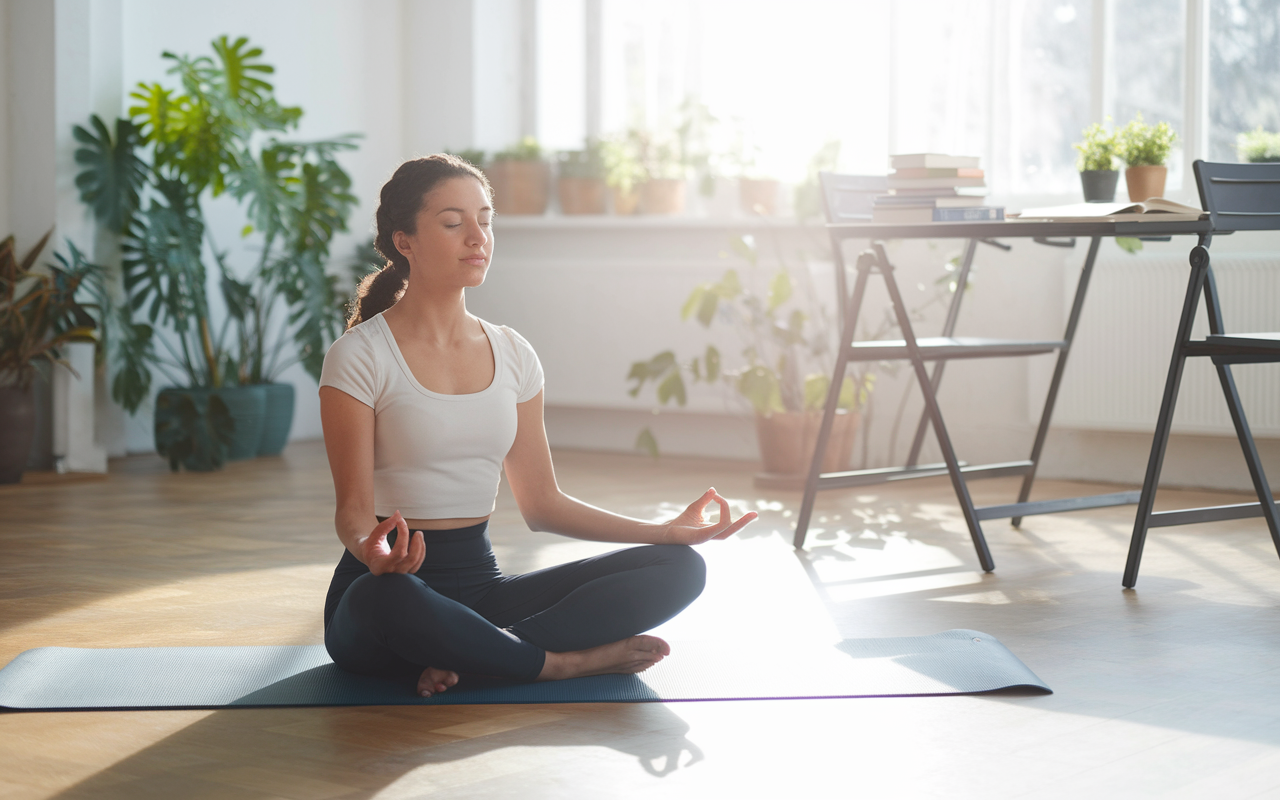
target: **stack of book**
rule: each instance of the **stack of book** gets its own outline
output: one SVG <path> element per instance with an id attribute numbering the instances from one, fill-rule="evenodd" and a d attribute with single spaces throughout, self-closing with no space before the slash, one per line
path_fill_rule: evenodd
<path id="1" fill-rule="evenodd" d="M 875 197 L 873 203 L 873 221 L 891 223 L 1004 220 L 1004 208 L 985 205 L 985 181 L 978 157 L 937 154 L 908 154 L 891 156 L 892 173 L 887 178 L 889 193 Z"/>

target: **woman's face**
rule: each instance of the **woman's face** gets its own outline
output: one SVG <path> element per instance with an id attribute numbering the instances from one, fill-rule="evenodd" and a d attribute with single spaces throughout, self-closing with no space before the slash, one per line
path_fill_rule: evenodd
<path id="1" fill-rule="evenodd" d="M 474 287 L 482 284 L 492 256 L 493 238 L 491 226 L 492 210 L 487 194 L 478 180 L 470 177 L 456 177 L 443 182 L 428 193 L 416 219 L 416 230 L 412 235 L 400 230 L 393 235 L 395 246 L 411 263 L 411 282 L 442 288 Z"/>

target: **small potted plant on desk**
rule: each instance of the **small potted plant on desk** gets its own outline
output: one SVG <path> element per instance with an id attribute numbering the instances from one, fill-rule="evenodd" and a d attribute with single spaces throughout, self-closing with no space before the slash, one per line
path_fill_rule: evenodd
<path id="1" fill-rule="evenodd" d="M 1126 164 L 1125 176 L 1130 202 L 1141 202 L 1153 197 L 1163 197 L 1167 174 L 1166 160 L 1178 137 L 1167 122 L 1160 122 L 1154 126 L 1145 123 L 1139 112 L 1128 124 L 1117 133 L 1118 148 L 1116 153 Z"/>
<path id="2" fill-rule="evenodd" d="M 508 215 L 543 215 L 548 207 L 550 183 L 550 165 L 543 159 L 541 148 L 535 138 L 526 135 L 518 144 L 494 155 L 485 170 L 493 189 L 495 209 L 500 213 Z"/>
<path id="3" fill-rule="evenodd" d="M 742 365 L 734 369 L 725 369 L 719 349 L 709 344 L 701 355 L 682 363 L 673 351 L 665 351 L 647 360 L 632 363 L 628 379 L 635 382 L 629 394 L 636 398 L 647 383 L 653 383 L 659 404 L 687 405 L 686 375 L 695 383 L 725 384 L 748 402 L 753 411 L 764 472 L 756 478 L 759 485 L 777 488 L 796 488 L 801 486 L 813 454 L 830 381 L 831 343 L 825 312 L 815 303 L 796 303 L 793 276 L 784 263 L 769 279 L 766 291 L 753 286 L 758 261 L 755 240 L 750 235 L 733 238 L 733 250 L 748 262 L 751 274 L 745 285 L 735 269 L 728 270 L 718 282 L 696 286 L 685 302 L 680 315 L 685 321 L 693 317 L 706 329 L 719 319 L 734 326 L 744 342 Z M 824 459 L 823 471 L 847 469 L 859 423 L 874 377 L 870 372 L 851 370 L 843 385 L 830 445 Z M 657 442 L 648 428 L 639 433 L 636 447 L 657 455 Z"/>
<path id="4" fill-rule="evenodd" d="M 1237 138 L 1237 149 L 1241 161 L 1247 163 L 1273 163 L 1280 162 L 1280 133 L 1266 131 L 1260 126 L 1253 131 L 1239 134 Z"/>
<path id="5" fill-rule="evenodd" d="M 599 143 L 589 140 L 583 150 L 562 152 L 558 154 L 559 174 L 557 184 L 557 190 L 561 213 L 568 215 L 603 214 L 606 210 L 606 197 L 605 168 Z"/>
<path id="6" fill-rule="evenodd" d="M 1082 141 L 1072 146 L 1080 152 L 1077 163 L 1080 174 L 1085 202 L 1113 202 L 1120 172 L 1113 167 L 1117 149 L 1117 138 L 1114 132 L 1108 133 L 1101 123 L 1094 123 L 1082 131 Z"/>
<path id="7" fill-rule="evenodd" d="M 37 376 L 36 364 L 41 361 L 59 361 L 59 348 L 74 342 L 96 342 L 95 320 L 75 298 L 79 287 L 97 267 L 84 261 L 73 248 L 73 262 L 62 260 L 64 269 L 50 265 L 43 272 L 36 269 L 36 261 L 51 235 L 47 234 L 19 260 L 13 236 L 0 240 L 0 484 L 18 483 L 29 460 L 35 428 L 35 406 L 33 383 Z"/>

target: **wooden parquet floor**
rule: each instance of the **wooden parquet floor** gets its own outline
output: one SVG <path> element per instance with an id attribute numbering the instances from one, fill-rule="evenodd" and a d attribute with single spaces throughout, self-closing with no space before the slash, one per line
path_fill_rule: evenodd
<path id="1" fill-rule="evenodd" d="M 1153 532 L 1137 591 L 1120 590 L 1131 508 L 1029 519 L 1022 531 L 987 524 L 998 571 L 981 574 L 945 481 L 828 493 L 821 498 L 810 552 L 795 556 L 786 544 L 799 495 L 752 489 L 750 464 L 558 452 L 559 481 L 571 494 L 619 512 L 648 517 L 673 513 L 710 485 L 762 517 L 737 540 L 703 547 L 714 577 L 678 633 L 714 626 L 740 641 L 743 669 L 757 671 L 764 686 L 788 678 L 769 642 L 776 631 L 827 625 L 845 637 L 919 635 L 962 626 L 995 634 L 1056 690 L 1055 695 L 704 703 L 0 713 L 0 798 L 128 798 L 695 797 L 1280 797 L 1280 562 L 1259 519 Z M 118 460 L 106 477 L 35 475 L 0 490 L 0 665 L 29 648 L 319 643 L 324 590 L 341 549 L 331 528 L 332 494 L 323 448 L 315 442 L 292 445 L 283 457 L 235 463 L 215 474 L 173 474 L 154 456 Z M 527 532 L 504 487 L 491 530 L 503 568 L 518 572 L 598 552 L 604 546 Z M 796 607 L 772 601 L 775 573 L 762 558 L 805 585 L 813 603 Z M 1237 501 L 1234 495 L 1164 492 L 1162 505 Z M 1011 497 L 1012 483 L 975 483 L 980 502 Z M 1039 496 L 1064 496 L 1102 488 L 1045 481 Z"/>

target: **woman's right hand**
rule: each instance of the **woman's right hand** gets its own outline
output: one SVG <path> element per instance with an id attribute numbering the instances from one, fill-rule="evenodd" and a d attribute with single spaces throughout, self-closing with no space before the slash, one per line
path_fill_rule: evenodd
<path id="1" fill-rule="evenodd" d="M 425 541 L 422 531 L 415 531 L 411 536 L 406 522 L 397 510 L 392 516 L 377 525 L 370 534 L 360 544 L 360 558 L 374 576 L 389 573 L 412 574 L 420 568 L 425 558 Z M 388 536 L 392 530 L 397 530 L 397 540 L 393 548 L 388 543 Z"/>

